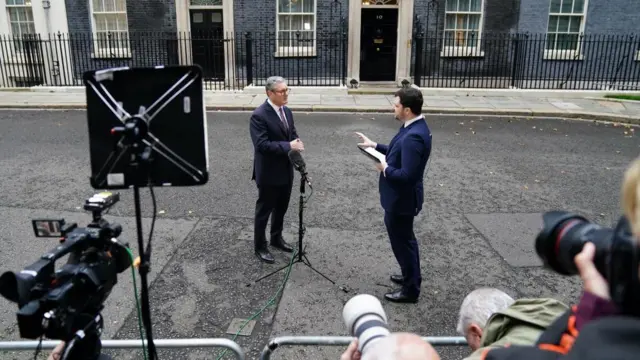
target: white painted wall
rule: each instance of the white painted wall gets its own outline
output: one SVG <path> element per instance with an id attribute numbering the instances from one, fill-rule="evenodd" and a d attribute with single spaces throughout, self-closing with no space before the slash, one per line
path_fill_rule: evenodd
<path id="1" fill-rule="evenodd" d="M 36 65 L 44 71 L 45 85 L 59 85 L 64 78 L 68 82 L 71 78 L 71 60 L 69 49 L 69 43 L 66 41 L 58 43 L 48 42 L 50 34 L 53 40 L 58 38 L 53 35 L 59 32 L 64 34 L 64 39 L 68 39 L 68 27 L 65 0 L 33 0 L 31 4 L 35 30 L 43 41 L 42 48 L 43 61 Z M 0 55 L 2 62 L 2 74 L 0 74 L 0 86 L 15 86 L 14 77 L 27 73 L 25 69 L 28 61 L 25 57 L 15 53 L 10 43 L 1 43 L 0 48 Z M 6 39 L 11 36 L 6 0 L 0 0 L 0 38 Z"/>

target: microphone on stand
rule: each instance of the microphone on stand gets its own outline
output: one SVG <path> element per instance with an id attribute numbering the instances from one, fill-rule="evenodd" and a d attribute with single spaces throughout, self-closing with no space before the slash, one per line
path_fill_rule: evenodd
<path id="1" fill-rule="evenodd" d="M 309 186 L 311 188 L 312 188 L 311 184 L 307 176 L 308 175 L 306 171 L 306 164 L 299 151 L 291 150 L 288 152 L 288 156 L 294 167 L 297 171 L 299 171 L 302 177 L 306 182 Z"/>

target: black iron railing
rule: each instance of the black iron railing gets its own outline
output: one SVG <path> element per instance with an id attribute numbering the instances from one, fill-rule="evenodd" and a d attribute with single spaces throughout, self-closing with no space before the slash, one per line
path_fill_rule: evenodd
<path id="1" fill-rule="evenodd" d="M 82 73 L 88 70 L 120 66 L 143 66 L 197 64 L 204 69 L 206 90 L 238 90 L 250 85 L 261 86 L 269 76 L 280 75 L 296 86 L 332 86 L 347 85 L 347 33 L 341 25 L 334 30 L 309 34 L 302 32 L 281 33 L 278 37 L 274 32 L 224 33 L 220 32 L 146 32 L 102 34 L 78 33 L 30 34 L 19 37 L 0 35 L 0 87 L 57 86 L 82 86 Z M 463 34 L 422 31 L 417 31 L 413 36 L 411 78 L 420 87 L 622 90 L 640 90 L 640 35 L 598 35 L 550 36 L 546 34 L 504 34 L 467 32 Z"/>
<path id="2" fill-rule="evenodd" d="M 568 89 L 597 90 L 640 90 L 640 36 L 635 35 L 563 34 L 559 35 L 539 34 L 458 33 L 427 32 L 414 34 L 412 73 L 415 84 L 422 87 L 473 88 Z"/>
<path id="3" fill-rule="evenodd" d="M 345 31 L 337 30 L 313 35 L 295 31 L 280 34 L 255 32 L 239 33 L 203 32 L 153 32 L 118 34 L 103 34 L 77 33 L 35 34 L 18 37 L 0 35 L 0 87 L 49 86 L 82 86 L 82 74 L 88 70 L 120 66 L 141 67 L 162 65 L 197 64 L 203 68 L 206 90 L 238 90 L 250 85 L 262 86 L 269 76 L 278 75 L 285 77 L 292 86 L 343 86 L 346 78 L 347 36 Z"/>

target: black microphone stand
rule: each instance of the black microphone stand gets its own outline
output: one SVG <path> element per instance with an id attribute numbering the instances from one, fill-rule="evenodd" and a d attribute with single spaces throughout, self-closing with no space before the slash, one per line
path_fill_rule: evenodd
<path id="1" fill-rule="evenodd" d="M 306 229 L 303 224 L 303 213 L 305 202 L 304 196 L 305 192 L 305 184 L 308 184 L 312 191 L 313 189 L 307 175 L 305 167 L 294 163 L 295 169 L 299 171 L 301 176 L 300 181 L 299 210 L 298 239 L 298 258 L 292 263 L 284 266 L 254 281 L 257 282 L 256 283 L 277 273 L 282 270 L 301 262 L 333 284 L 336 285 L 335 281 L 331 279 L 313 267 L 310 263 L 303 248 L 303 237 Z M 350 291 L 344 286 L 339 286 L 340 289 L 345 292 Z"/>

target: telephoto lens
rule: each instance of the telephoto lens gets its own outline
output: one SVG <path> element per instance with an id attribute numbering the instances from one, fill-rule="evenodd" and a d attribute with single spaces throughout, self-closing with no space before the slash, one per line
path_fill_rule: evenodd
<path id="1" fill-rule="evenodd" d="M 376 297 L 366 294 L 359 294 L 350 299 L 345 305 L 343 309 L 343 319 L 351 335 L 358 338 L 358 350 L 364 355 L 367 350 L 378 340 L 387 336 L 391 333 L 388 329 L 386 314 L 380 302 Z"/>

